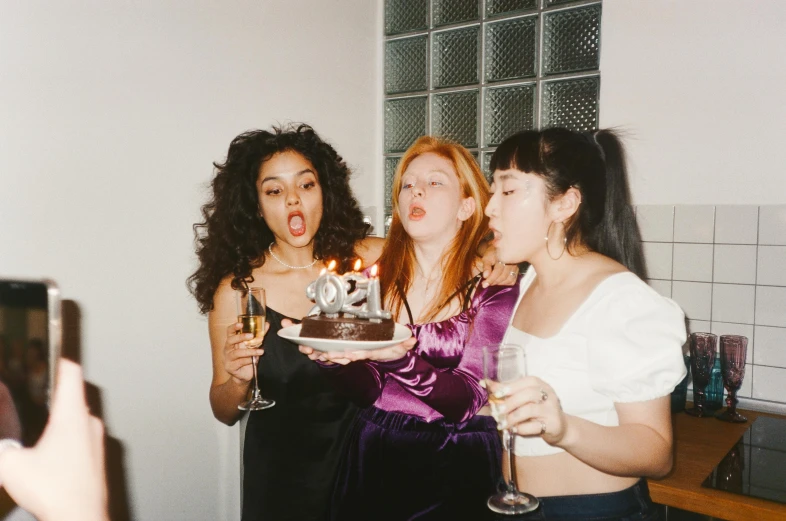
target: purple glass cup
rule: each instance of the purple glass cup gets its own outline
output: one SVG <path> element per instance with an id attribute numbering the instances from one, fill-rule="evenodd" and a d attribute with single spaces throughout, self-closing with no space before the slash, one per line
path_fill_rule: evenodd
<path id="1" fill-rule="evenodd" d="M 717 342 L 717 336 L 710 333 L 692 333 L 690 336 L 690 350 L 691 370 L 693 383 L 694 403 L 694 407 L 685 410 L 687 414 L 698 417 L 703 417 L 709 414 L 705 409 L 705 405 L 706 397 L 705 390 L 710 381 L 711 373 L 715 358 Z"/>
<path id="2" fill-rule="evenodd" d="M 720 335 L 720 354 L 721 372 L 724 385 L 727 391 L 727 409 L 719 413 L 716 418 L 727 422 L 740 423 L 746 422 L 748 418 L 736 412 L 736 406 L 738 402 L 736 395 L 744 379 L 748 339 L 744 336 L 734 335 Z"/>

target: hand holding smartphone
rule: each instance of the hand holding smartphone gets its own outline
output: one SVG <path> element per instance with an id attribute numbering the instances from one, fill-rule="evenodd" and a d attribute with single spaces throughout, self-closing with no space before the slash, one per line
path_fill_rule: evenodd
<path id="1" fill-rule="evenodd" d="M 54 383 L 54 371 L 61 347 L 61 314 L 59 290 L 53 282 L 47 281 L 0 279 L 0 439 L 16 439 L 26 446 L 33 446 L 40 436 L 48 418 L 50 394 Z"/>
<path id="2" fill-rule="evenodd" d="M 16 280 L 0 278 L 0 440 L 9 440 L 2 443 L 10 447 L 17 441 L 27 447 L 33 446 L 40 437 L 49 417 L 50 395 L 54 386 L 55 370 L 61 347 L 61 310 L 59 290 L 51 280 Z M 4 492 L 0 490 L 0 520 L 4 518 L 15 506 Z"/>

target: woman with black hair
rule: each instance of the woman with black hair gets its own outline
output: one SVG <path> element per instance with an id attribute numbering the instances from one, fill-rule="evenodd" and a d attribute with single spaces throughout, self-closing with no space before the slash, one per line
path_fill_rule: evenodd
<path id="1" fill-rule="evenodd" d="M 200 267 L 188 281 L 203 313 L 208 313 L 213 359 L 213 375 L 209 399 L 215 418 L 231 426 L 243 415 L 237 406 L 246 399 L 252 377 L 252 356 L 258 356 L 259 385 L 263 396 L 276 400 L 275 407 L 249 415 L 244 437 L 243 520 L 321 520 L 331 488 L 345 431 L 355 415 L 356 407 L 339 395 L 294 345 L 277 336 L 283 318 L 300 319 L 314 304 L 305 297 L 305 287 L 316 278 L 327 260 L 336 259 L 339 270 L 346 271 L 358 257 L 366 266 L 377 259 L 383 240 L 367 236 L 369 231 L 349 185 L 350 170 L 341 157 L 306 124 L 295 127 L 246 132 L 232 140 L 225 163 L 215 165 L 217 171 L 212 183 L 212 200 L 202 207 L 204 221 L 194 226 Z M 246 336 L 239 332 L 234 291 L 247 284 L 266 288 L 268 330 L 260 349 L 245 349 Z"/>
<path id="2" fill-rule="evenodd" d="M 521 282 L 520 298 L 504 340 L 525 347 L 529 375 L 507 385 L 489 385 L 489 393 L 504 399 L 498 427 L 510 427 L 514 433 L 515 470 L 519 488 L 541 498 L 541 508 L 523 519 L 562 520 L 597 519 L 652 520 L 658 518 L 643 477 L 661 477 L 671 469 L 672 437 L 669 394 L 685 375 L 681 349 L 686 337 L 683 312 L 674 302 L 661 296 L 642 281 L 645 271 L 638 229 L 630 202 L 623 149 L 616 135 L 605 129 L 589 135 L 558 128 L 518 133 L 504 141 L 492 155 L 493 195 L 487 208 L 498 256 L 505 262 L 527 262 L 531 265 Z"/>

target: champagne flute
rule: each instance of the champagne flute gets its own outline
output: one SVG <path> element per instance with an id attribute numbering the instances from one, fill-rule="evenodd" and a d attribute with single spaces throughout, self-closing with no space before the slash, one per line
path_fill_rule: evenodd
<path id="1" fill-rule="evenodd" d="M 250 348 L 257 348 L 263 343 L 266 316 L 265 297 L 264 289 L 259 287 L 247 287 L 238 291 L 237 296 L 238 322 L 242 323 L 242 333 L 249 333 L 255 336 L 247 342 Z M 238 405 L 238 409 L 254 411 L 266 409 L 275 405 L 275 401 L 261 397 L 258 383 L 258 356 L 252 356 L 252 365 L 254 380 L 254 387 L 250 399 Z"/>
<path id="2" fill-rule="evenodd" d="M 514 344 L 501 344 L 503 345 L 484 346 L 483 351 L 483 367 L 484 379 L 487 383 L 492 382 L 499 384 L 514 381 L 526 376 L 526 359 L 524 350 L 521 346 Z M 515 437 L 507 427 L 503 432 L 503 445 L 508 449 L 510 479 L 506 481 L 506 490 L 490 497 L 487 502 L 489 509 L 500 514 L 511 515 L 517 515 L 533 511 L 539 506 L 539 500 L 530 494 L 519 491 L 516 483 L 515 450 Z M 493 393 L 489 393 L 489 403 L 494 418 L 498 423 L 506 417 L 498 411 L 499 406 L 505 399 L 495 397 Z"/>

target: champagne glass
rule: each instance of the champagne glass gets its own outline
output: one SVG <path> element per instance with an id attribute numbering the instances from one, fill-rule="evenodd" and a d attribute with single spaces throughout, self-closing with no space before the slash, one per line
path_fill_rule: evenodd
<path id="1" fill-rule="evenodd" d="M 748 339 L 744 336 L 734 335 L 720 335 L 720 352 L 721 372 L 724 385 L 727 391 L 727 409 L 715 417 L 721 420 L 736 423 L 743 423 L 747 421 L 746 417 L 736 412 L 737 399 L 736 394 L 741 386 L 745 373 L 746 356 Z"/>
<path id="2" fill-rule="evenodd" d="M 242 323 L 242 333 L 249 333 L 255 336 L 248 342 L 249 348 L 257 348 L 263 343 L 266 316 L 265 295 L 264 289 L 259 287 L 247 287 L 238 291 L 237 296 L 238 322 Z M 252 356 L 252 365 L 254 380 L 254 386 L 250 400 L 239 404 L 237 409 L 254 411 L 266 409 L 275 405 L 275 401 L 261 397 L 258 382 L 257 356 Z"/>
<path id="3" fill-rule="evenodd" d="M 526 359 L 524 350 L 521 346 L 513 344 L 503 344 L 483 347 L 483 366 L 484 378 L 487 383 L 492 382 L 500 384 L 517 380 L 526 376 Z M 519 491 L 516 483 L 515 450 L 515 436 L 506 427 L 503 431 L 503 444 L 508 450 L 510 479 L 506 481 L 506 490 L 493 496 L 488 499 L 488 507 L 495 512 L 507 515 L 515 515 L 530 512 L 536 509 L 539 504 L 538 499 L 531 495 Z M 498 407 L 505 399 L 495 397 L 493 393 L 489 393 L 489 401 L 494 418 L 498 423 L 506 417 L 499 413 Z"/>
<path id="4" fill-rule="evenodd" d="M 705 411 L 705 388 L 709 383 L 712 369 L 716 354 L 717 336 L 710 333 L 692 333 L 690 336 L 690 348 L 691 370 L 693 377 L 694 403 L 694 407 L 686 410 L 687 414 L 698 417 L 703 417 L 707 414 Z"/>

